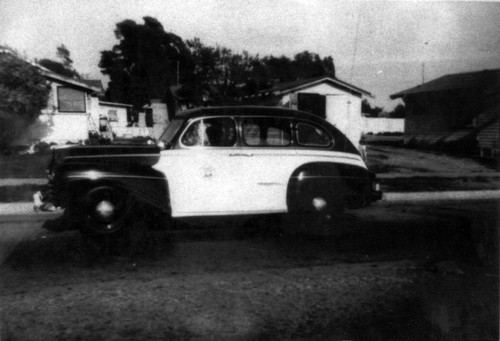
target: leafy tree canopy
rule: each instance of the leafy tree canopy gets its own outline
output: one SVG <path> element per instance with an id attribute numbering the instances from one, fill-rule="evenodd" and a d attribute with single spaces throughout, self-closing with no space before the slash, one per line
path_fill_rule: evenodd
<path id="1" fill-rule="evenodd" d="M 180 37 L 172 33 L 166 32 L 160 22 L 151 17 L 143 17 L 144 23 L 140 25 L 131 20 L 125 20 L 116 24 L 115 36 L 120 41 L 110 50 L 102 51 L 99 65 L 102 73 L 110 77 L 107 94 L 109 100 L 131 103 L 138 109 L 153 99 L 164 99 L 168 96 L 169 86 L 175 84 L 179 77 L 179 82 L 187 80 L 192 72 L 188 72 L 192 67 L 190 52 Z"/>
<path id="2" fill-rule="evenodd" d="M 35 122 L 42 110 L 47 104 L 50 88 L 38 69 L 19 56 L 16 52 L 10 49 L 0 48 L 0 148 L 5 148 L 16 138 L 21 135 L 27 126 Z"/>
<path id="3" fill-rule="evenodd" d="M 406 109 L 404 105 L 405 104 L 400 103 L 389 113 L 389 117 L 394 118 L 403 118 L 405 117 Z"/>
<path id="4" fill-rule="evenodd" d="M 42 59 L 38 61 L 39 65 L 43 66 L 51 71 L 60 75 L 65 76 L 70 78 L 81 79 L 81 77 L 78 72 L 72 67 L 73 61 L 70 57 L 70 53 L 64 44 L 57 47 L 56 55 L 59 61 L 50 59 Z"/>
<path id="5" fill-rule="evenodd" d="M 178 36 L 165 30 L 159 21 L 151 17 L 143 17 L 144 23 L 139 24 L 132 20 L 125 20 L 116 24 L 115 35 L 119 42 L 109 50 L 101 51 L 101 59 L 99 64 L 102 73 L 110 77 L 107 93 L 108 100 L 133 104 L 137 110 L 154 98 L 163 99 L 168 103 L 169 88 L 173 85 L 182 85 L 182 89 L 178 90 L 177 95 L 200 104 L 207 95 L 214 101 L 219 102 L 241 96 L 250 95 L 281 82 L 294 81 L 324 75 L 335 76 L 335 68 L 332 56 L 322 58 L 317 54 L 306 51 L 296 54 L 293 59 L 283 56 L 266 56 L 252 55 L 245 51 L 241 54 L 235 53 L 226 47 L 205 45 L 198 37 L 185 42 Z"/>
<path id="6" fill-rule="evenodd" d="M 335 76 L 335 69 L 332 56 L 321 59 L 319 55 L 308 51 L 304 51 L 296 55 L 291 59 L 285 56 L 276 57 L 272 55 L 263 57 L 258 55 L 252 56 L 246 50 L 241 54 L 233 53 L 230 49 L 218 46 L 214 47 L 204 45 L 199 38 L 188 40 L 187 44 L 191 51 L 195 67 L 196 89 L 205 89 L 214 84 L 219 91 L 219 98 L 229 98 L 250 95 L 279 83 L 300 80 L 324 75 Z"/>
<path id="7" fill-rule="evenodd" d="M 383 108 L 377 107 L 378 106 L 372 107 L 371 106 L 367 99 L 363 99 L 362 103 L 362 107 L 361 110 L 364 115 L 368 117 L 379 117 L 379 116 L 382 112 Z"/>

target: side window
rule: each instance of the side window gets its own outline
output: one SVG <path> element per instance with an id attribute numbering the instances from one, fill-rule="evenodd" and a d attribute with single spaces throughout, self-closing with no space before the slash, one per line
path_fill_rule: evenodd
<path id="1" fill-rule="evenodd" d="M 211 118 L 199 120 L 190 125 L 181 138 L 181 143 L 186 146 L 192 147 L 193 146 L 202 146 L 223 147 L 234 146 L 237 140 L 235 123 L 233 119 L 224 117 L 222 118 Z"/>
<path id="2" fill-rule="evenodd" d="M 110 122 L 118 122 L 118 119 L 117 110 L 108 110 L 108 118 Z"/>
<path id="3" fill-rule="evenodd" d="M 57 87 L 58 107 L 59 112 L 86 112 L 86 96 L 84 91 L 79 90 L 71 88 L 59 86 Z"/>
<path id="4" fill-rule="evenodd" d="M 291 142 L 291 134 L 290 123 L 288 120 L 284 119 L 269 117 L 259 117 L 257 118 L 245 118 L 243 121 L 243 138 L 246 145 L 253 146 L 288 146 Z"/>
<path id="5" fill-rule="evenodd" d="M 315 126 L 305 123 L 298 123 L 297 126 L 297 140 L 298 144 L 302 146 L 317 147 L 329 147 L 332 140 L 326 132 L 319 128 Z"/>
<path id="6" fill-rule="evenodd" d="M 202 139 L 203 135 L 203 131 L 201 131 L 202 125 L 203 127 L 202 120 L 199 120 L 190 125 L 188 129 L 186 130 L 181 139 L 181 143 L 186 146 L 192 147 L 193 146 L 201 146 L 203 145 L 203 141 Z"/>

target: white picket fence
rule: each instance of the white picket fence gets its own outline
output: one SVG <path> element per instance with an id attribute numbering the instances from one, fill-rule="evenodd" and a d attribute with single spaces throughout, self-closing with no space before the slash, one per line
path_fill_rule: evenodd
<path id="1" fill-rule="evenodd" d="M 404 119 L 398 118 L 374 118 L 362 117 L 362 131 L 364 134 L 371 133 L 375 134 L 380 133 L 386 133 L 388 132 L 393 133 L 404 133 Z"/>
<path id="2" fill-rule="evenodd" d="M 142 137 L 153 136 L 153 128 L 145 127 L 112 127 L 113 134 L 114 133 L 115 133 L 117 137 L 131 138 L 134 137 Z"/>

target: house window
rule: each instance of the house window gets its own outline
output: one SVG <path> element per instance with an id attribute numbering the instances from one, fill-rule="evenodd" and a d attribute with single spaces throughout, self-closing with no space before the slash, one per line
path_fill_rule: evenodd
<path id="1" fill-rule="evenodd" d="M 58 101 L 58 108 L 59 112 L 86 112 L 86 103 L 85 92 L 80 90 L 64 87 L 57 87 Z"/>
<path id="2" fill-rule="evenodd" d="M 111 122 L 118 122 L 117 110 L 108 110 L 108 120 Z"/>

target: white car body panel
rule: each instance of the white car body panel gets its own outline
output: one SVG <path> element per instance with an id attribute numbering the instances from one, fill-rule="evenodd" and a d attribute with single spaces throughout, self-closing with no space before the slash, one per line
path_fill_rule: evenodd
<path id="1" fill-rule="evenodd" d="M 207 215 L 240 215 L 266 213 L 287 213 L 286 197 L 288 182 L 294 171 L 303 164 L 314 162 L 332 162 L 352 165 L 366 169 L 366 165 L 360 156 L 342 152 L 285 147 L 281 148 L 235 147 L 193 147 L 192 148 L 165 150 L 161 152 L 160 158 L 154 168 L 165 174 L 169 187 L 171 208 L 173 217 L 183 217 Z"/>

